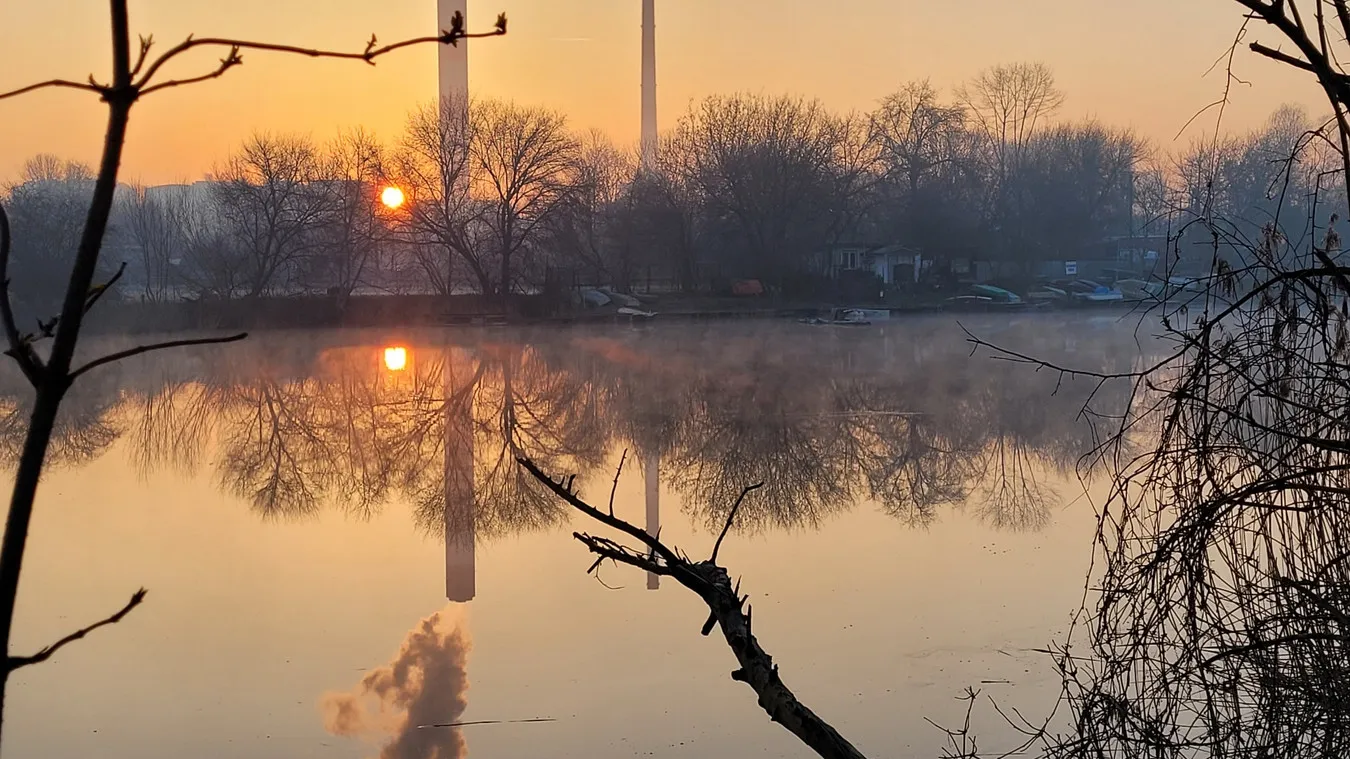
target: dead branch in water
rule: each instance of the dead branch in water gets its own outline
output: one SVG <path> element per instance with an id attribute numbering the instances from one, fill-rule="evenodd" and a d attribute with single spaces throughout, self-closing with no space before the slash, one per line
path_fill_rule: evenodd
<path id="1" fill-rule="evenodd" d="M 566 477 L 556 480 L 541 470 L 528 458 L 518 458 L 519 464 L 560 498 L 586 516 L 631 538 L 644 548 L 635 548 L 618 541 L 584 532 L 574 532 L 573 536 L 601 560 L 608 559 L 659 575 L 671 577 L 700 597 L 708 606 L 711 620 L 720 628 L 739 665 L 731 674 L 732 679 L 746 683 L 757 695 L 759 704 L 773 721 L 783 726 L 819 755 L 828 759 L 861 759 L 864 755 L 829 724 L 800 702 L 779 676 L 778 667 L 752 634 L 752 609 L 746 603 L 748 596 L 739 596 L 739 582 L 734 588 L 726 569 L 709 560 L 694 562 L 676 548 L 670 547 L 631 523 L 595 508 L 582 499 L 571 486 L 574 478 Z M 759 485 L 744 489 L 738 504 Z M 725 526 L 728 530 L 736 512 L 733 508 Z M 713 625 L 708 623 L 701 631 L 708 636 Z"/>

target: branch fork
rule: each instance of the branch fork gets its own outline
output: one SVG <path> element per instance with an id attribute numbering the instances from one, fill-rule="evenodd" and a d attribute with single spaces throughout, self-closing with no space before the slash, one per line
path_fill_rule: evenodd
<path id="1" fill-rule="evenodd" d="M 578 531 L 572 535 L 598 558 L 591 566 L 592 572 L 606 559 L 674 579 L 700 597 L 709 608 L 709 617 L 702 629 L 704 636 L 720 625 L 724 640 L 735 656 L 739 667 L 730 674 L 733 680 L 746 683 L 755 692 L 759 704 L 772 720 L 791 732 L 820 756 L 829 759 L 862 759 L 864 755 L 824 720 L 799 701 L 782 680 L 772 657 L 760 645 L 752 631 L 752 609 L 740 592 L 739 579 L 733 587 L 728 571 L 715 563 L 717 552 L 746 496 L 761 487 L 763 483 L 746 487 L 737 500 L 708 560 L 694 562 L 680 551 L 627 521 L 592 506 L 580 497 L 574 489 L 575 476 L 556 479 L 545 473 L 530 458 L 517 458 L 520 466 L 561 499 L 589 518 L 615 530 L 637 542 L 642 548 L 635 548 L 613 539 Z"/>
<path id="2" fill-rule="evenodd" d="M 86 82 L 54 79 L 0 93 L 0 101 L 45 88 L 79 89 L 99 95 L 102 100 L 130 105 L 142 96 L 166 89 L 215 79 L 244 62 L 241 54 L 244 49 L 295 54 L 311 57 L 357 60 L 374 66 L 377 58 L 402 48 L 429 43 L 457 46 L 460 40 L 501 36 L 507 33 L 507 20 L 505 14 L 499 14 L 491 30 L 475 33 L 467 31 L 463 15 L 457 12 L 453 16 L 450 28 L 441 30 L 438 35 L 408 39 L 382 46 L 374 34 L 360 52 L 321 49 L 226 38 L 197 38 L 190 34 L 181 42 L 152 59 L 150 53 L 154 45 L 153 36 L 141 36 L 135 63 L 127 70 L 125 79 L 108 84 L 101 83 L 91 74 Z M 220 48 L 226 51 L 216 68 L 206 73 L 179 79 L 155 80 L 165 65 L 189 50 L 206 47 Z"/>

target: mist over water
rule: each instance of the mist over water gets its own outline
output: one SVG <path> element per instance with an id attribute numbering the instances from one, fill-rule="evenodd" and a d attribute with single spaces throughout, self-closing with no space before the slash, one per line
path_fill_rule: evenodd
<path id="1" fill-rule="evenodd" d="M 857 331 L 772 321 L 638 327 L 260 333 L 242 344 L 127 362 L 90 377 L 68 401 L 33 538 L 32 593 L 20 608 L 19 647 L 47 639 L 51 599 L 63 599 L 61 615 L 88 616 L 129 585 L 152 588 L 143 616 L 32 675 L 15 691 L 14 746 L 167 758 L 188 744 L 219 754 L 420 757 L 532 755 L 545 744 L 553 757 L 732 755 L 754 750 L 795 757 L 801 750 L 754 716 L 754 701 L 726 678 L 730 660 L 695 631 L 703 618 L 672 588 L 650 592 L 639 573 L 604 568 L 604 588 L 583 572 L 590 561 L 570 537 L 572 515 L 514 465 L 515 454 L 529 455 L 550 472 L 573 474 L 592 501 L 607 497 L 621 453 L 629 455 L 615 498 L 616 511 L 639 524 L 654 515 L 664 538 L 695 555 L 706 552 L 743 485 L 769 483 L 745 502 L 722 556 L 754 596 L 756 629 L 800 694 L 871 746 L 938 747 L 942 737 L 922 720 L 953 715 L 961 688 L 990 679 L 1029 708 L 1048 702 L 1058 684 L 1035 649 L 1059 634 L 1081 595 L 1093 501 L 1106 486 L 1092 460 L 1097 426 L 1125 412 L 1129 391 L 974 355 L 952 317 L 916 317 Z M 1127 371 L 1157 351 L 1136 318 L 1029 315 L 966 318 L 965 328 L 1019 350 L 1104 373 Z M 418 730 L 423 724 L 539 718 L 557 722 Z M 26 414 L 17 377 L 4 376 L 6 420 Z M 0 423 L 0 455 L 14 455 L 17 421 Z M 389 347 L 405 349 L 396 370 L 384 358 Z M 181 672 L 169 687 L 149 670 Z"/>

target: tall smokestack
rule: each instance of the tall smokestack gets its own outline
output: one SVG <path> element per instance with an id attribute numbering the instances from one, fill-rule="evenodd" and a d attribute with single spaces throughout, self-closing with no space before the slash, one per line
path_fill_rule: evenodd
<path id="1" fill-rule="evenodd" d="M 643 166 L 651 168 L 655 163 L 658 140 L 656 85 L 655 22 L 655 0 L 642 0 L 642 63 L 641 86 L 641 154 Z"/>
<path id="2" fill-rule="evenodd" d="M 438 45 L 439 65 L 439 94 L 443 102 L 448 100 L 454 102 L 467 96 L 469 87 L 468 76 L 468 40 L 460 39 L 456 46 Z M 438 32 L 451 30 L 454 13 L 458 12 L 467 18 L 467 0 L 438 0 Z"/>

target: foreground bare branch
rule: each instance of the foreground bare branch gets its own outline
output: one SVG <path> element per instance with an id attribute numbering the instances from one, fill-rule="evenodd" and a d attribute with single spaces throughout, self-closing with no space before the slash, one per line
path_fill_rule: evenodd
<path id="1" fill-rule="evenodd" d="M 607 559 L 660 575 L 672 577 L 705 601 L 740 667 L 731 673 L 732 679 L 746 683 L 757 695 L 759 704 L 773 721 L 783 726 L 819 755 L 828 759 L 861 759 L 864 755 L 824 720 L 799 701 L 779 676 L 777 666 L 752 633 L 752 608 L 746 604 L 748 597 L 739 595 L 739 584 L 733 588 L 728 572 L 711 560 L 695 562 L 634 525 L 595 508 L 578 496 L 573 487 L 574 478 L 553 479 L 527 458 L 519 458 L 518 463 L 560 498 L 589 518 L 614 529 L 639 542 L 646 550 L 638 550 L 611 539 L 576 531 L 573 536 L 601 560 Z M 741 500 L 756 487 L 751 487 L 742 492 Z M 702 632 L 706 636 L 712 630 L 709 624 Z M 598 568 L 599 560 L 591 568 Z"/>
<path id="2" fill-rule="evenodd" d="M 88 91 L 98 94 L 102 94 L 104 88 L 92 82 L 79 82 L 57 79 L 54 79 L 36 83 L 0 93 L 0 100 L 15 97 L 45 88 L 62 88 Z"/>
<path id="3" fill-rule="evenodd" d="M 46 661 L 58 651 L 67 645 L 83 638 L 90 633 L 102 627 L 117 624 L 133 610 L 142 603 L 148 592 L 145 588 L 141 588 L 133 595 L 127 604 L 118 611 L 110 616 L 76 631 L 45 647 L 35 654 L 28 656 L 17 657 L 11 656 L 7 658 L 7 671 L 11 672 L 17 669 Z"/>
<path id="4" fill-rule="evenodd" d="M 378 58 L 402 49 L 427 44 L 458 45 L 461 40 L 502 36 L 507 32 L 506 14 L 499 14 L 492 29 L 484 32 L 467 32 L 462 14 L 456 13 L 452 20 L 452 26 L 437 35 L 406 39 L 381 46 L 373 34 L 362 51 L 337 50 L 227 38 L 189 36 L 153 60 L 148 56 L 154 43 L 153 37 L 143 35 L 134 67 L 129 60 L 125 77 L 108 84 L 99 84 L 91 74 L 87 82 L 54 79 L 28 85 L 0 93 L 0 100 L 15 97 L 46 88 L 76 89 L 96 93 L 106 100 L 111 98 L 135 100 L 139 97 L 163 90 L 202 82 L 217 78 L 229 70 L 243 64 L 242 50 L 300 55 L 307 57 L 360 61 L 374 66 Z M 188 51 L 201 48 L 222 48 L 225 52 L 217 67 L 206 73 L 183 78 L 154 81 L 164 66 Z"/>
<path id="5" fill-rule="evenodd" d="M 39 324 L 40 336 L 19 334 L 8 299 L 8 279 L 0 275 L 0 317 L 11 354 L 34 386 L 35 397 L 15 475 L 0 550 L 0 642 L 9 665 L 0 669 L 0 718 L 3 714 L 9 674 L 14 668 L 45 660 L 61 647 L 102 625 L 115 623 L 145 598 L 141 590 L 121 612 L 54 644 L 33 657 L 9 658 L 8 651 L 29 531 L 37 493 L 61 405 L 75 378 L 97 367 L 129 356 L 172 347 L 227 342 L 245 337 L 197 339 L 142 346 L 98 359 L 71 371 L 84 317 L 114 282 L 96 286 L 94 280 L 115 197 L 131 112 L 143 94 L 215 78 L 241 63 L 243 49 L 304 55 L 310 57 L 362 60 L 369 65 L 386 53 L 424 43 L 453 44 L 470 37 L 500 36 L 506 33 L 506 18 L 502 14 L 491 32 L 467 34 L 462 15 L 456 14 L 451 28 L 434 37 L 420 37 L 380 47 L 373 35 L 362 52 L 342 52 L 240 40 L 191 37 L 150 61 L 151 37 L 140 37 L 138 50 L 133 53 L 127 0 L 108 0 L 111 53 L 111 79 L 103 85 L 90 76 L 87 85 L 58 79 L 0 92 L 0 100 L 51 87 L 80 89 L 97 93 L 108 109 L 100 163 L 58 316 Z M 176 80 L 154 81 L 165 65 L 190 49 L 220 47 L 227 51 L 216 68 L 204 74 Z M 31 346 L 37 337 L 53 339 L 47 361 L 39 361 Z M 4 223 L 0 274 L 7 274 L 8 223 Z"/>
<path id="6" fill-rule="evenodd" d="M 70 376 L 71 381 L 95 368 L 131 357 L 151 352 L 181 347 L 228 344 L 246 339 L 248 335 L 247 331 L 227 336 L 204 338 L 184 339 L 137 346 L 100 357 L 71 371 Z"/>
<path id="7" fill-rule="evenodd" d="M 414 46 L 429 44 L 457 45 L 460 40 L 506 35 L 507 23 L 505 14 L 499 14 L 493 29 L 487 32 L 471 33 L 465 29 L 463 15 L 456 13 L 452 20 L 452 27 L 438 35 L 407 39 L 381 46 L 373 34 L 363 51 L 358 52 L 326 49 L 225 38 L 199 38 L 189 37 L 154 60 L 135 83 L 143 95 L 160 90 L 215 78 L 244 62 L 240 51 L 249 50 L 300 55 L 307 57 L 359 61 L 374 65 L 377 59 L 395 51 Z M 153 83 L 154 78 L 163 66 L 187 51 L 205 47 L 223 48 L 228 52 L 213 72 L 191 78 Z M 149 41 L 144 39 L 142 50 L 148 50 Z"/>

